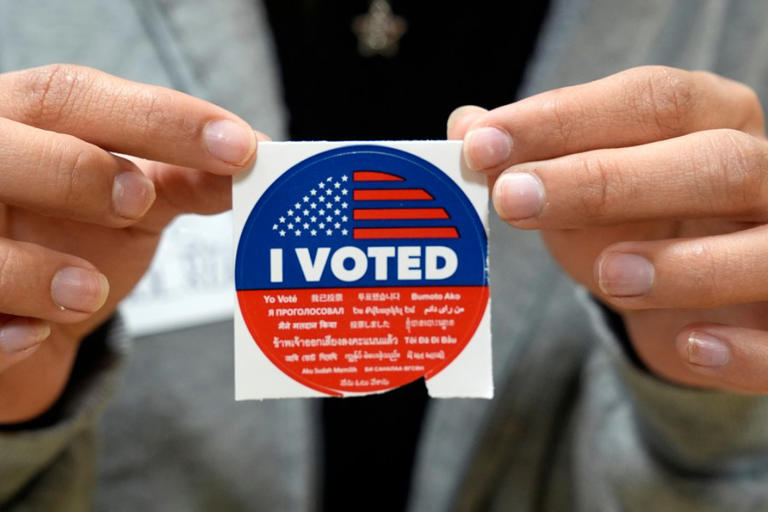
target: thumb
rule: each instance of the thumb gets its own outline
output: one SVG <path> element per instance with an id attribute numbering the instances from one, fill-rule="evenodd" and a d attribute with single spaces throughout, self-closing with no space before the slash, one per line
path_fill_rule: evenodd
<path id="1" fill-rule="evenodd" d="M 477 106 L 471 105 L 467 105 L 456 108 L 450 115 L 447 122 L 447 138 L 450 140 L 460 140 L 464 138 L 467 130 L 472 124 L 476 120 L 481 116 L 487 112 L 487 110 Z"/>

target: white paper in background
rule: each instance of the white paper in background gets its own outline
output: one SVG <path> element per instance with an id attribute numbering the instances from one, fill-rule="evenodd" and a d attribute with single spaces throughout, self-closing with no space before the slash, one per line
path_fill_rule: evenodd
<path id="1" fill-rule="evenodd" d="M 359 208 L 372 208 L 373 202 L 361 203 L 346 199 L 366 186 L 388 187 L 387 183 L 359 185 L 357 174 L 343 166 L 313 167 L 294 175 L 278 190 L 272 189 L 260 208 L 258 221 L 250 225 L 248 249 L 242 261 L 251 262 L 257 278 L 244 278 L 238 269 L 238 283 L 249 281 L 239 292 L 248 310 L 235 309 L 235 395 L 238 400 L 291 397 L 352 396 L 387 391 L 386 384 L 375 390 L 376 376 L 392 376 L 414 362 L 411 353 L 420 352 L 426 358 L 425 343 L 415 341 L 416 327 L 408 337 L 402 327 L 412 320 L 423 321 L 429 308 L 431 314 L 460 314 L 458 308 L 474 308 L 473 321 L 478 323 L 475 331 L 468 330 L 468 343 L 448 365 L 426 379 L 427 390 L 432 397 L 493 397 L 489 297 L 486 304 L 461 287 L 413 284 L 418 292 L 442 291 L 442 298 L 410 304 L 419 310 L 399 316 L 365 318 L 360 307 L 378 305 L 366 297 L 366 289 L 377 289 L 373 280 L 375 262 L 369 253 L 368 270 L 357 288 L 339 287 L 339 277 L 326 281 L 333 269 L 333 252 L 347 244 L 370 248 L 351 236 L 355 228 L 374 224 L 351 223 Z M 235 251 L 253 208 L 268 188 L 290 168 L 312 156 L 334 149 L 343 152 L 351 145 L 371 145 L 403 151 L 433 164 L 448 175 L 437 180 L 457 185 L 467 197 L 482 224 L 473 231 L 488 234 L 488 197 L 485 177 L 467 170 L 462 163 L 460 142 L 444 141 L 309 142 L 261 143 L 255 169 L 234 177 L 233 188 Z M 401 329 L 396 343 L 385 346 L 364 346 L 356 341 L 372 333 L 385 336 L 396 330 L 377 327 L 353 327 L 353 322 L 361 320 L 381 321 L 385 317 Z M 291 286 L 307 276 L 308 264 L 316 265 L 325 230 L 332 248 L 318 284 L 310 289 Z M 442 201 L 400 202 L 399 208 L 445 207 L 453 213 L 435 226 L 445 226 L 463 214 L 449 202 Z M 308 245 L 303 264 L 294 261 L 292 269 L 272 273 L 276 263 L 270 251 L 280 247 L 280 261 L 300 260 L 299 246 Z M 314 199 L 326 187 L 333 190 L 328 200 L 339 198 L 324 215 L 334 216 L 331 220 L 315 214 L 323 205 Z M 379 287 L 377 291 L 401 291 L 405 299 L 416 300 L 402 283 Z M 390 276 L 400 271 L 398 255 L 387 261 Z M 380 242 L 393 244 L 396 251 L 415 242 L 401 239 Z M 423 189 L 450 190 L 453 185 L 436 185 L 422 180 Z M 353 340 L 359 351 L 337 348 Z M 344 373 L 357 363 L 355 371 L 344 384 Z M 345 313 L 321 313 L 342 305 Z M 435 245 L 451 245 L 449 241 L 435 237 Z M 285 279 L 284 285 L 269 285 L 273 279 Z M 426 245 L 421 264 L 426 276 Z M 488 263 L 481 260 L 474 267 L 481 271 Z M 373 361 L 367 369 L 361 362 L 370 356 Z M 399 368 L 387 374 L 383 364 Z M 455 316 L 469 326 L 469 316 Z M 334 385 L 321 378 L 331 373 Z M 450 336 L 444 336 L 440 343 L 451 343 Z M 398 169 L 396 161 L 389 170 L 394 174 Z M 380 303 L 382 307 L 393 307 L 394 302 Z M 449 288 L 460 298 L 450 299 Z M 251 332 L 262 338 L 257 345 Z M 430 353 L 440 355 L 437 344 Z M 405 182 L 415 183 L 408 173 Z M 409 219 L 408 226 L 420 223 Z M 356 392 L 355 386 L 368 386 Z M 472 231 L 462 224 L 465 233 Z M 337 322 L 333 328 L 327 322 Z"/>
<path id="2" fill-rule="evenodd" d="M 228 319 L 232 317 L 234 302 L 233 292 L 232 235 L 231 212 L 211 216 L 183 215 L 176 219 L 164 232 L 157 253 L 148 273 L 144 276 L 132 293 L 122 302 L 120 309 L 130 334 L 134 336 L 140 336 Z"/>

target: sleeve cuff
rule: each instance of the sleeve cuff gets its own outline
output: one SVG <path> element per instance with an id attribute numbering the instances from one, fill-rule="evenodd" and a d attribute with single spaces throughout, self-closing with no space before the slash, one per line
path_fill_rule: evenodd
<path id="1" fill-rule="evenodd" d="M 114 389 L 129 350 L 128 340 L 120 318 L 113 317 L 85 339 L 79 351 L 71 377 L 61 397 L 53 407 L 39 418 L 23 424 L 4 426 L 0 434 L 0 505 L 10 499 L 31 480 L 50 465 L 66 448 L 70 441 L 88 429 L 94 424 Z"/>
<path id="2" fill-rule="evenodd" d="M 768 396 L 739 394 L 722 391 L 691 388 L 668 382 L 637 364 L 621 343 L 600 308 L 584 290 L 581 299 L 588 312 L 602 349 L 607 353 L 616 372 L 625 386 L 633 402 L 633 409 L 640 432 L 650 449 L 668 462 L 686 470 L 701 474 L 723 474 L 723 472 L 764 471 L 768 465 Z"/>

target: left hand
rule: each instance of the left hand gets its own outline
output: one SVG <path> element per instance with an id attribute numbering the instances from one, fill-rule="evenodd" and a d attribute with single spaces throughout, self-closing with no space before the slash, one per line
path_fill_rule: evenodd
<path id="1" fill-rule="evenodd" d="M 69 376 L 81 339 L 113 314 L 120 300 L 126 296 L 145 272 L 153 256 L 163 228 L 179 213 L 215 213 L 230 208 L 231 175 L 248 167 L 253 160 L 259 136 L 243 120 L 221 108 L 173 90 L 127 81 L 90 68 L 64 64 L 0 74 L 0 182 L 0 364 L 0 423 L 22 422 L 41 414 L 58 398 Z M 111 152 L 133 155 L 130 161 Z"/>
<path id="2" fill-rule="evenodd" d="M 768 143 L 765 138 L 763 112 L 754 91 L 743 85 L 706 72 L 690 72 L 664 67 L 640 67 L 582 85 L 547 92 L 488 112 L 476 107 L 459 108 L 449 119 L 449 138 L 464 139 L 464 155 L 469 167 L 490 173 L 494 205 L 501 218 L 519 229 L 539 229 L 553 256 L 570 275 L 621 314 L 640 358 L 657 374 L 683 384 L 746 392 L 768 392 L 768 183 Z"/>

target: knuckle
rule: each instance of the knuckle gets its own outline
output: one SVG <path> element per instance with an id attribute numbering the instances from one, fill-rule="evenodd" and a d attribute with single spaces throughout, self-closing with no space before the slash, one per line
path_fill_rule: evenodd
<path id="1" fill-rule="evenodd" d="M 556 134 L 559 138 L 559 142 L 565 153 L 571 153 L 571 141 L 574 140 L 574 136 L 577 126 L 576 120 L 583 118 L 583 110 L 567 88 L 560 88 L 546 92 L 546 98 L 542 105 L 542 113 L 550 119 L 550 125 L 556 130 Z"/>
<path id="2" fill-rule="evenodd" d="M 724 303 L 727 299 L 729 291 L 727 271 L 723 269 L 733 268 L 731 264 L 736 263 L 729 254 L 723 252 L 721 247 L 717 246 L 709 240 L 705 238 L 684 244 L 678 256 L 682 269 L 686 276 L 687 286 L 696 292 L 691 296 L 697 297 L 695 306 L 710 306 Z"/>
<path id="3" fill-rule="evenodd" d="M 578 184 L 581 215 L 593 221 L 599 221 L 609 216 L 611 212 L 610 198 L 615 187 L 620 186 L 621 179 L 618 172 L 613 172 L 613 166 L 604 158 L 596 154 L 592 154 L 580 159 L 577 165 L 576 175 L 583 177 Z"/>
<path id="4" fill-rule="evenodd" d="M 752 88 L 742 83 L 738 83 L 736 95 L 737 95 L 745 113 L 745 118 L 742 122 L 742 128 L 753 128 L 760 133 L 764 133 L 765 127 L 765 117 L 762 104 L 756 91 Z"/>
<path id="5" fill-rule="evenodd" d="M 173 114 L 177 111 L 174 95 L 169 91 L 153 88 L 143 88 L 135 94 L 130 110 L 135 115 L 134 122 L 146 139 L 153 139 L 159 137 L 166 137 L 169 129 L 181 137 L 191 139 L 197 135 L 198 129 L 197 123 L 190 118 Z"/>
<path id="6" fill-rule="evenodd" d="M 737 130 L 729 129 L 714 130 L 709 140 L 709 147 L 704 156 L 709 159 L 708 168 L 712 170 L 711 175 L 710 186 L 717 189 L 712 191 L 714 197 L 722 197 L 732 205 L 738 205 L 741 211 L 748 213 L 757 213 L 757 209 L 762 210 L 766 209 L 763 204 L 766 193 L 766 172 L 768 168 L 768 157 L 765 146 L 754 137 Z"/>
<path id="7" fill-rule="evenodd" d="M 764 134 L 765 129 L 763 108 L 757 93 L 748 85 L 724 77 L 708 71 L 695 71 L 690 73 L 703 83 L 707 83 L 718 94 L 719 108 L 728 113 L 728 126 L 740 129 L 749 133 Z"/>
<path id="8" fill-rule="evenodd" d="M 629 78 L 636 86 L 628 88 L 629 94 L 633 95 L 636 108 L 643 111 L 649 116 L 659 135 L 665 138 L 681 135 L 689 131 L 689 127 L 695 110 L 695 81 L 691 73 L 681 70 L 664 66 L 648 66 L 640 68 L 636 68 Z"/>
<path id="9" fill-rule="evenodd" d="M 747 85 L 742 83 L 738 83 L 738 94 L 742 102 L 751 110 L 758 110 L 762 113 L 762 105 L 759 97 L 756 91 L 751 87 Z"/>
<path id="10" fill-rule="evenodd" d="M 0 291 L 7 289 L 9 284 L 13 281 L 14 267 L 15 265 L 14 260 L 16 259 L 14 255 L 15 252 L 9 244 L 0 244 Z"/>
<path id="11" fill-rule="evenodd" d="M 74 145 L 67 144 L 65 140 L 51 145 L 50 150 L 50 156 L 51 168 L 54 174 L 52 178 L 53 190 L 57 207 L 70 209 L 81 208 L 93 203 L 93 199 L 82 196 L 80 184 L 88 168 L 93 168 L 95 163 L 93 153 L 85 148 L 78 148 Z"/>
<path id="12" fill-rule="evenodd" d="M 23 77 L 25 93 L 24 117 L 27 122 L 40 126 L 46 126 L 57 122 L 74 106 L 73 95 L 75 88 L 89 81 L 89 75 L 93 72 L 89 68 L 68 64 L 53 64 L 30 70 Z"/>

